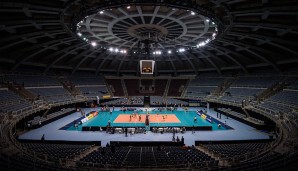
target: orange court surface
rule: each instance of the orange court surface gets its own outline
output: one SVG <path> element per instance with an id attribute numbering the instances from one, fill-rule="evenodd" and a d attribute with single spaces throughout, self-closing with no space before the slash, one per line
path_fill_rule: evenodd
<path id="1" fill-rule="evenodd" d="M 152 123 L 181 123 L 179 119 L 177 118 L 175 114 L 149 114 L 149 122 Z M 145 121 L 146 115 L 144 114 L 140 115 L 136 115 L 124 114 L 119 114 L 117 118 L 112 122 L 117 123 L 144 123 Z M 139 116 L 141 116 L 141 120 L 139 120 Z M 132 116 L 131 118 L 130 120 L 130 116 Z"/>

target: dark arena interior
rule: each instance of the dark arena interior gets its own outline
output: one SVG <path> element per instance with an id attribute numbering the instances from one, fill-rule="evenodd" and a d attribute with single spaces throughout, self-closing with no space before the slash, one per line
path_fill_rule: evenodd
<path id="1" fill-rule="evenodd" d="M 72 171 L 76 170 L 89 171 L 105 170 L 109 171 L 142 170 L 169 171 L 179 170 L 224 171 L 267 170 L 286 171 L 297 170 L 298 150 L 298 0 L 120 0 L 0 0 L 0 131 L 1 141 L 0 170 L 35 171 Z"/>

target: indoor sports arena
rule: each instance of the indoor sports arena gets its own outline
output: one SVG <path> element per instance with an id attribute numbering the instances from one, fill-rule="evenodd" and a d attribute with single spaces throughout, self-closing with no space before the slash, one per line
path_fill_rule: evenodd
<path id="1" fill-rule="evenodd" d="M 298 0 L 119 0 L 1 0 L 0 7 L 0 164 L 1 170 L 28 171 L 140 171 L 245 171 L 258 170 L 291 171 L 297 170 L 298 150 Z"/>

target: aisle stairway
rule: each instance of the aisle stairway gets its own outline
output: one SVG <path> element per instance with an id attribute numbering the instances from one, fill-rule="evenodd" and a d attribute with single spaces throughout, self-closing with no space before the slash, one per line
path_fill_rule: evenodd
<path id="1" fill-rule="evenodd" d="M 150 106 L 150 96 L 144 96 L 144 106 L 145 108 L 149 108 Z"/>

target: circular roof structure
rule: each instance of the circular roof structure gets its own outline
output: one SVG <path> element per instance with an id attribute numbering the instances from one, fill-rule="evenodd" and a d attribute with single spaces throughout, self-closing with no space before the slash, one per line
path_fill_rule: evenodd
<path id="1" fill-rule="evenodd" d="M 289 67 L 297 65 L 298 61 L 297 41 L 298 35 L 298 12 L 298 2 L 289 0 L 277 1 L 224 0 L 220 1 L 209 0 L 191 1 L 157 0 L 146 2 L 136 0 L 116 1 L 84 0 L 32 0 L 24 2 L 17 0 L 5 0 L 0 3 L 1 21 L 0 32 L 1 36 L 0 43 L 0 65 L 2 69 L 13 71 L 23 67 L 36 67 L 45 72 L 57 69 L 69 70 L 73 73 L 77 71 L 92 71 L 97 74 L 104 73 L 121 75 L 121 73 L 139 75 L 139 60 L 156 60 L 155 74 L 199 74 L 206 71 L 222 73 L 226 71 L 240 71 L 246 73 L 258 68 L 269 68 L 277 72 L 281 72 Z"/>
<path id="2" fill-rule="evenodd" d="M 208 16 L 204 16 L 201 14 L 190 9 L 183 9 L 166 6 L 154 5 L 148 5 L 144 4 L 144 5 L 114 7 L 106 10 L 100 9 L 93 14 L 85 16 L 79 22 L 73 21 L 76 26 L 75 33 L 83 40 L 89 43 L 93 43 L 94 47 L 98 45 L 102 48 L 126 49 L 129 51 L 140 52 L 147 48 L 148 56 L 151 57 L 155 50 L 173 50 L 181 48 L 185 48 L 189 49 L 194 48 L 198 48 L 208 43 L 215 38 L 218 33 L 218 28 L 216 21 L 212 21 Z"/>

